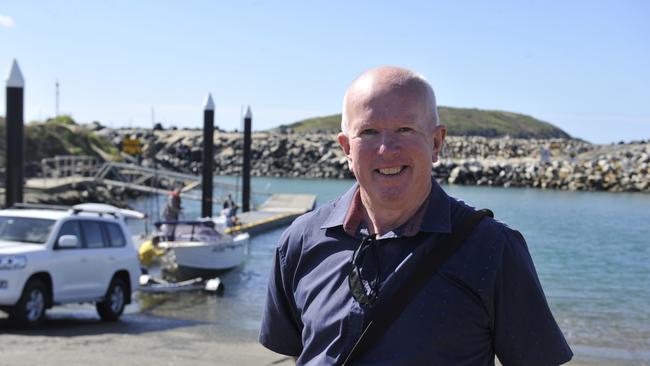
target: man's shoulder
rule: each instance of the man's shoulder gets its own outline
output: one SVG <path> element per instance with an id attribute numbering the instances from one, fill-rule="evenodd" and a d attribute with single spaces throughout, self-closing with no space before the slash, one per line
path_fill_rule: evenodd
<path id="1" fill-rule="evenodd" d="M 477 228 L 480 231 L 484 234 L 484 237 L 494 239 L 502 239 L 509 236 L 513 236 L 521 235 L 517 230 L 511 227 L 506 223 L 502 221 L 495 215 L 495 217 L 485 217 L 481 222 Z"/>
<path id="2" fill-rule="evenodd" d="M 501 246 L 511 243 L 517 243 L 524 242 L 523 236 L 518 231 L 499 219 L 499 213 L 495 212 L 493 217 L 484 217 L 473 230 L 469 241 L 479 245 L 484 245 L 488 243 L 493 243 L 494 245 Z M 460 200 L 452 198 L 452 218 L 453 226 L 457 227 L 472 214 L 478 209 Z"/>
<path id="3" fill-rule="evenodd" d="M 458 249 L 458 253 L 450 258 L 444 267 L 443 272 L 460 280 L 470 288 L 475 290 L 479 297 L 488 296 L 493 288 L 498 274 L 502 272 L 503 268 L 515 264 L 519 265 L 529 261 L 528 249 L 524 240 L 519 232 L 498 219 L 498 213 L 495 213 L 495 218 L 485 217 L 474 227 L 468 237 Z M 459 206 L 452 210 L 456 227 L 473 212 L 476 212 L 475 208 L 468 205 L 461 201 L 457 201 Z"/>

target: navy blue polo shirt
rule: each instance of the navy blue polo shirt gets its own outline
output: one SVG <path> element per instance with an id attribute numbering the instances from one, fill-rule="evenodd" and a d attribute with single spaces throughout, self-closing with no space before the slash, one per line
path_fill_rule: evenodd
<path id="1" fill-rule="evenodd" d="M 494 354 L 505 365 L 558 365 L 571 359 L 572 353 L 549 309 L 524 239 L 518 232 L 493 219 L 484 218 L 462 245 L 440 268 L 378 342 L 354 363 L 361 365 L 494 365 Z M 270 279 L 259 341 L 269 349 L 279 353 L 297 357 L 297 365 L 335 365 L 343 361 L 373 315 L 373 306 L 360 304 L 352 297 L 348 284 L 352 254 L 367 233 L 363 224 L 353 237 L 344 231 L 343 224 L 358 187 L 356 183 L 350 190 L 341 197 L 299 218 L 284 232 L 279 245 Z M 404 228 L 399 228 L 372 242 L 374 256 L 366 255 L 361 265 L 363 273 L 379 273 L 380 283 L 379 298 L 390 297 L 417 267 L 423 265 L 426 254 L 435 249 L 473 209 L 462 202 L 449 197 L 434 180 L 424 218 L 416 236 L 403 236 Z"/>

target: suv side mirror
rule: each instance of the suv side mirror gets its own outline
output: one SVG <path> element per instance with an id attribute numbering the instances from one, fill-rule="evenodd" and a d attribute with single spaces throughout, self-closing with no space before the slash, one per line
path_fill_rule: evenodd
<path id="1" fill-rule="evenodd" d="M 57 244 L 57 248 L 62 249 L 77 248 L 79 242 L 77 237 L 74 235 L 63 235 L 58 239 Z"/>

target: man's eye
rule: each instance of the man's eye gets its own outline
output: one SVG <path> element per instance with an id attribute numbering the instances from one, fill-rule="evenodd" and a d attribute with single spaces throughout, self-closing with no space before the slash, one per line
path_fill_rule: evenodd
<path id="1" fill-rule="evenodd" d="M 412 132 L 413 130 L 412 128 L 408 127 L 401 127 L 397 129 L 397 132 L 401 133 L 408 132 Z"/>
<path id="2" fill-rule="evenodd" d="M 377 133 L 377 130 L 375 129 L 365 129 L 360 132 L 360 135 L 373 135 Z"/>

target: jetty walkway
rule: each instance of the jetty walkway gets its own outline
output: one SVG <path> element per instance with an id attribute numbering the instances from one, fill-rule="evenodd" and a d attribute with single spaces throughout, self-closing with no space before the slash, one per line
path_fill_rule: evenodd
<path id="1" fill-rule="evenodd" d="M 295 218 L 313 209 L 316 203 L 316 196 L 309 194 L 274 194 L 256 210 L 240 213 L 238 217 L 242 224 L 225 230 L 227 233 L 241 231 L 254 235 L 281 226 L 290 224 Z"/>

